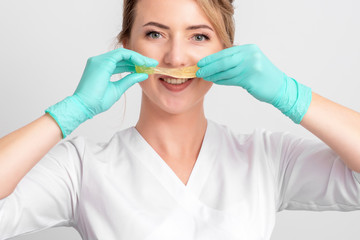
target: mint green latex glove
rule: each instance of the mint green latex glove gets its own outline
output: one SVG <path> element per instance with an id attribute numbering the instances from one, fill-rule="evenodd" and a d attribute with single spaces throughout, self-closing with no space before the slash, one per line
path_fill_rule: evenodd
<path id="1" fill-rule="evenodd" d="M 109 109 L 115 102 L 119 100 L 123 93 L 131 86 L 148 78 L 148 75 L 143 73 L 132 73 L 115 82 L 110 81 L 111 75 L 126 72 L 135 72 L 135 65 L 154 67 L 159 63 L 156 60 L 143 56 L 133 51 L 122 48 L 119 48 L 101 55 L 89 58 L 78 86 L 73 95 L 66 98 L 60 102 L 48 108 L 45 112 L 50 114 L 56 120 L 62 131 L 64 139 L 68 135 L 83 122 L 90 119 L 96 115 Z"/>
<path id="2" fill-rule="evenodd" d="M 249 44 L 247 45 L 236 46 L 225 49 L 201 59 L 197 64 L 200 69 L 196 72 L 197 77 L 222 85 L 240 86 L 246 90 L 258 100 L 269 103 L 277 108 L 296 123 L 300 123 L 310 104 L 312 94 L 311 89 L 299 83 L 295 80 L 289 77 L 270 62 L 270 61 L 255 44 Z"/>

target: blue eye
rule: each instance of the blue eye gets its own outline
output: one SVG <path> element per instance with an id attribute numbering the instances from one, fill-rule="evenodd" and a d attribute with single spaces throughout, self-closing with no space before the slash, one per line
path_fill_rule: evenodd
<path id="1" fill-rule="evenodd" d="M 209 40 L 209 37 L 203 34 L 197 34 L 194 36 L 194 40 L 196 41 L 200 41 L 198 42 Z"/>
<path id="2" fill-rule="evenodd" d="M 147 36 L 152 39 L 157 39 L 161 37 L 161 34 L 159 32 L 153 31 L 149 31 L 151 32 L 147 32 L 146 35 Z"/>

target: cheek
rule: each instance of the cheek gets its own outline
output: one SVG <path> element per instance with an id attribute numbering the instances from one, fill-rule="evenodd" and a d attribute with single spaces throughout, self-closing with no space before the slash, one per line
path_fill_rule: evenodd
<path id="1" fill-rule="evenodd" d="M 144 81 L 140 82 L 139 85 L 147 97 L 154 100 L 155 99 L 159 96 L 160 92 L 159 87 L 157 81 L 159 81 L 154 78 L 154 75 L 149 75 L 149 78 Z"/>
<path id="2" fill-rule="evenodd" d="M 194 57 L 192 58 L 196 60 L 196 62 L 205 57 L 220 51 L 224 49 L 222 45 L 223 44 L 221 44 L 217 42 L 211 42 L 213 43 L 209 44 L 199 47 L 200 46 L 191 46 L 189 47 L 190 51 L 187 51 Z"/>
<path id="3" fill-rule="evenodd" d="M 130 45 L 130 49 L 134 51 L 139 53 L 144 56 L 158 60 L 159 60 L 159 48 L 157 48 L 148 43 L 148 42 L 141 39 L 137 39 L 139 40 L 132 41 Z"/>
<path id="4" fill-rule="evenodd" d="M 199 89 L 201 89 L 201 91 L 200 95 L 204 95 L 209 91 L 213 84 L 213 82 L 206 81 L 202 79 L 199 79 Z"/>
<path id="5" fill-rule="evenodd" d="M 144 81 L 140 82 L 139 84 L 141 88 L 144 92 L 148 92 L 148 89 L 151 88 L 151 83 L 153 80 L 152 81 L 152 77 L 150 74 L 149 78 Z"/>
<path id="6" fill-rule="evenodd" d="M 207 50 L 207 55 L 210 55 L 220 51 L 224 49 L 223 45 L 219 42 L 215 42 L 215 43 L 208 47 Z"/>

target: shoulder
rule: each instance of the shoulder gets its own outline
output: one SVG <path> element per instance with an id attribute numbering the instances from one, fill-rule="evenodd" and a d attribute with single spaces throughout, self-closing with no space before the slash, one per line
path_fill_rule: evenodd
<path id="1" fill-rule="evenodd" d="M 261 128 L 254 129 L 247 133 L 242 133 L 234 130 L 230 127 L 222 124 L 217 123 L 209 119 L 209 128 L 212 128 L 212 131 L 217 138 L 219 143 L 228 145 L 238 147 L 253 149 L 261 149 L 266 152 L 273 151 L 278 151 L 285 148 L 291 148 L 297 145 L 309 144 L 313 144 L 317 141 L 310 139 L 306 139 L 302 137 L 297 136 L 289 132 L 273 131 Z"/>
<path id="2" fill-rule="evenodd" d="M 245 133 L 233 130 L 232 128 L 226 125 L 220 124 L 214 121 L 210 120 L 208 120 L 209 124 L 209 129 L 212 128 L 212 131 L 218 135 L 218 136 L 230 141 L 239 142 L 237 143 L 245 144 L 251 142 L 263 142 L 272 141 L 272 139 L 280 139 L 285 137 L 288 135 L 292 135 L 287 132 L 273 132 L 265 129 L 259 128 L 251 130 L 251 132 Z"/>
<path id="3" fill-rule="evenodd" d="M 95 158 L 99 159 L 99 156 L 112 154 L 115 151 L 120 151 L 128 146 L 133 134 L 133 128 L 131 127 L 119 131 L 115 133 L 108 141 L 102 142 L 98 142 L 92 139 L 87 138 L 83 136 L 77 136 L 67 139 L 60 141 L 56 146 L 51 149 L 47 155 L 48 158 L 61 159 L 61 162 L 65 164 L 66 161 L 72 161 L 75 159 L 82 161 L 87 158 Z"/>
<path id="4" fill-rule="evenodd" d="M 133 128 L 135 127 L 129 127 L 115 132 L 110 138 L 108 141 L 96 141 L 96 139 L 92 139 L 82 136 L 76 136 L 72 138 L 66 139 L 61 142 L 60 141 L 60 145 L 71 146 L 79 150 L 82 149 L 105 149 L 110 146 L 115 145 L 119 142 L 124 141 L 128 141 L 125 139 L 129 139 L 133 133 Z"/>

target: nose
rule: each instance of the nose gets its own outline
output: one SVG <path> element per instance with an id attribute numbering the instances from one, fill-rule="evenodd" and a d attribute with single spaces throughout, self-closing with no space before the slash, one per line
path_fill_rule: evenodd
<path id="1" fill-rule="evenodd" d="M 184 43 L 179 39 L 174 38 L 170 41 L 169 41 L 166 47 L 164 57 L 164 63 L 169 67 L 170 67 L 174 68 L 187 66 L 189 61 L 189 57 L 188 52 Z"/>

